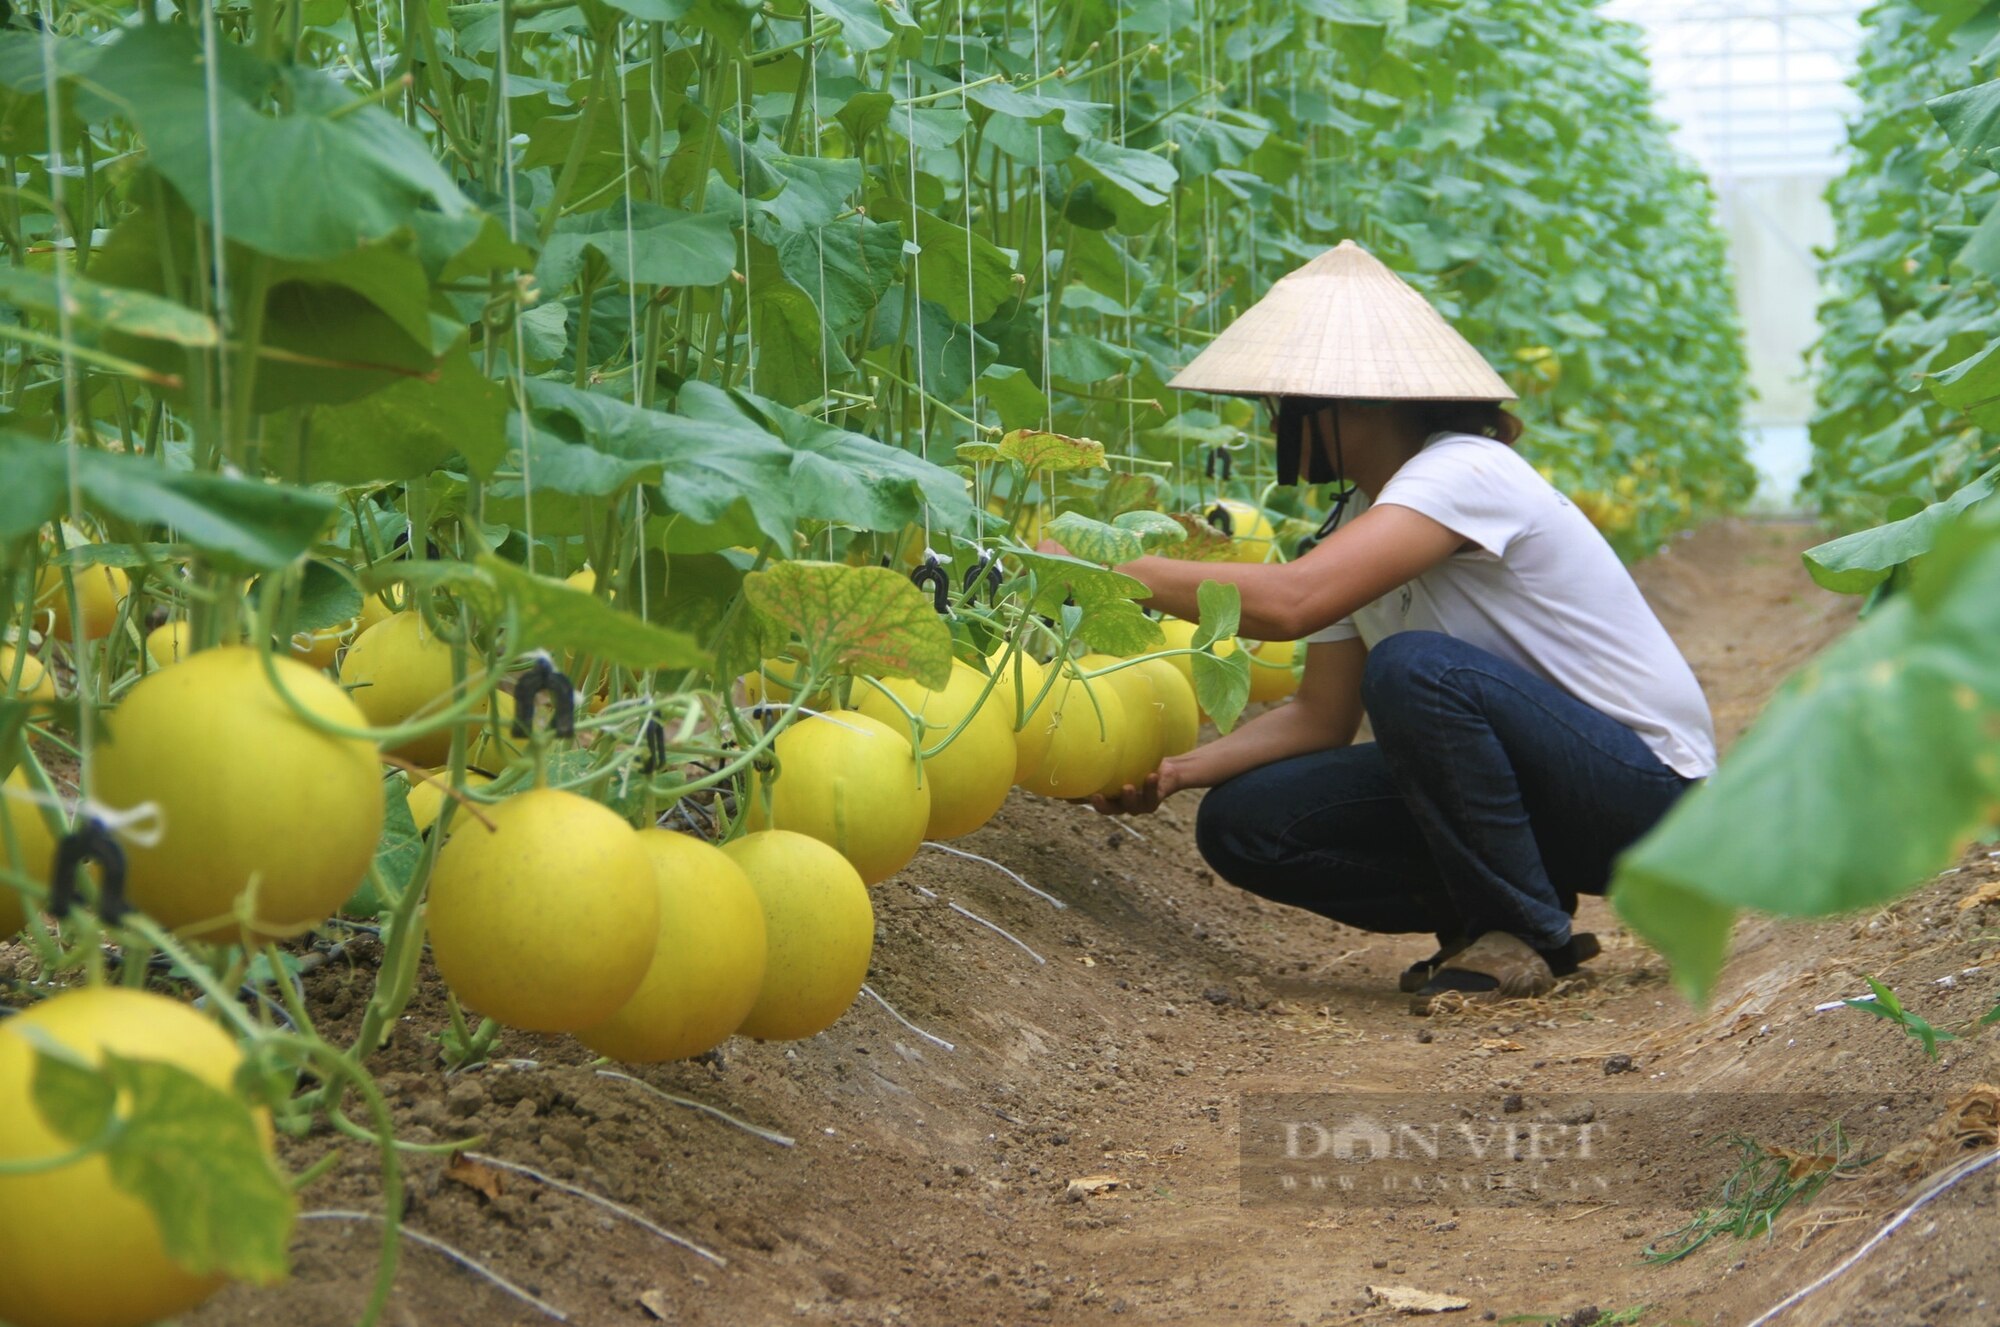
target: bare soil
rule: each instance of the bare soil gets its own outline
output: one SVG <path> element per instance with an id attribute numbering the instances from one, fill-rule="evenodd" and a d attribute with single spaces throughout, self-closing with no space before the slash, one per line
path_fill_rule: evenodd
<path id="1" fill-rule="evenodd" d="M 1084 809 L 1017 793 L 996 821 L 958 845 L 1003 863 L 1067 905 L 1055 908 L 990 867 L 930 850 L 875 892 L 879 929 L 871 986 L 922 1034 L 866 996 L 830 1031 L 800 1044 L 729 1043 L 711 1060 L 630 1070 L 643 1083 L 717 1107 L 794 1139 L 783 1147 L 609 1076 L 569 1039 L 508 1034 L 492 1066 L 446 1077 L 437 1062 L 442 990 L 430 979 L 378 1065 L 406 1139 L 433 1142 L 478 1136 L 480 1149 L 620 1203 L 727 1260 L 710 1261 L 584 1200 L 519 1175 L 431 1155 L 410 1158 L 409 1219 L 584 1325 L 833 1322 L 914 1325 L 1135 1323 L 1354 1324 L 1400 1321 L 1366 1287 L 1401 1284 L 1470 1301 L 1442 1321 L 1592 1321 L 1644 1305 L 1643 1323 L 1743 1323 L 1840 1260 L 1954 1155 L 1955 1141 L 1837 1182 L 1767 1238 L 1721 1239 L 1664 1268 L 1640 1260 L 1647 1242 L 1682 1224 L 1732 1168 L 1718 1136 L 1693 1149 L 1668 1118 L 1624 1137 L 1645 1183 L 1599 1202 L 1504 1203 L 1449 1196 L 1401 1207 L 1241 1201 L 1239 1120 L 1246 1093 L 1425 1093 L 1481 1113 L 1507 1093 L 1524 1118 L 1589 1107 L 1616 1126 L 1627 1094 L 1694 1093 L 1766 1145 L 1805 1146 L 1779 1094 L 1879 1094 L 1874 1127 L 1919 1139 L 1964 1089 L 2000 1078 L 1992 1031 L 1948 1044 L 1933 1062 L 1889 1022 L 1843 1007 L 1814 1011 L 1882 976 L 1934 1023 L 1964 1027 L 1996 1002 L 2000 908 L 1960 902 L 2000 877 L 1983 850 L 1908 900 L 1873 916 L 1807 924 L 1746 923 L 1715 1006 L 1696 1014 L 1675 995 L 1659 960 L 1624 935 L 1600 900 L 1584 908 L 1607 953 L 1552 998 L 1531 1005 L 1413 1019 L 1395 974 L 1430 948 L 1424 938 L 1373 936 L 1253 898 L 1213 878 L 1193 848 L 1191 796 L 1127 830 Z M 1796 556 L 1817 534 L 1797 524 L 1720 523 L 1639 568 L 1640 579 L 1708 687 L 1725 737 L 1740 730 L 1788 672 L 1848 626 L 1852 606 L 1812 588 Z M 1856 1268 L 1780 1321 L 1790 1324 L 1951 1324 L 2000 1322 L 2000 1260 L 1991 1255 L 1995 1192 L 1990 1172 L 1931 1203 Z M 204 1327 L 352 1322 L 372 1278 L 378 1227 L 338 1216 L 300 1225 L 294 1280 L 282 1289 L 231 1288 L 187 1321 Z M 388 1322 L 436 1327 L 534 1323 L 544 1315 L 425 1249 L 409 1245 Z M 343 1159 L 302 1196 L 309 1211 L 376 1212 L 382 1202 L 369 1149 L 325 1135 L 286 1144 L 286 1163 L 303 1168 L 338 1143 Z M 310 978 L 312 1010 L 334 1035 L 352 1025 L 374 975 L 366 941 Z"/>

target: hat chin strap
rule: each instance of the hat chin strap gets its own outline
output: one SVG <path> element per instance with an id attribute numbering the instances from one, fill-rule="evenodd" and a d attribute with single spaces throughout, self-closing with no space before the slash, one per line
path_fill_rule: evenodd
<path id="1" fill-rule="evenodd" d="M 1332 462 L 1331 482 L 1344 486 L 1334 496 L 1330 511 L 1314 534 L 1300 541 L 1297 555 L 1302 556 L 1332 534 L 1338 527 L 1356 491 L 1345 473 L 1344 450 L 1337 403 L 1314 403 L 1318 408 L 1303 404 L 1300 398 L 1285 398 L 1277 403 L 1278 427 L 1278 482 L 1282 485 L 1297 485 L 1309 438 L 1322 462 Z M 1322 429 L 1322 415 L 1332 415 L 1330 428 Z M 1332 445 L 1330 451 L 1326 444 L 1329 432 Z"/>

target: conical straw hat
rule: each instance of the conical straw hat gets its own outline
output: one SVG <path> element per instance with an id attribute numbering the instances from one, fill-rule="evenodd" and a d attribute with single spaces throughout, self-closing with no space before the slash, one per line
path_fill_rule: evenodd
<path id="1" fill-rule="evenodd" d="M 1229 326 L 1168 384 L 1173 388 L 1250 396 L 1293 396 L 1371 400 L 1512 401 L 1517 396 L 1482 357 L 1412 286 L 1350 239 L 1280 279 L 1267 294 Z"/>

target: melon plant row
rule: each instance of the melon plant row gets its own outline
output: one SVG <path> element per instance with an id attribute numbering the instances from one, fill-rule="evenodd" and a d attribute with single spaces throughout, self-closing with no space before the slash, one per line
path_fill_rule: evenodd
<path id="1" fill-rule="evenodd" d="M 1685 989 L 1700 997 L 1714 988 L 1738 909 L 1805 917 L 1876 908 L 1915 887 L 2000 828 L 2000 676 L 1992 643 L 2000 637 L 2000 509 L 1990 500 L 2000 474 L 1993 442 L 2000 419 L 2000 339 L 1991 314 L 2000 264 L 2000 81 L 1975 82 L 1994 72 L 2000 3 L 1942 5 L 1894 0 L 1871 8 L 1858 85 L 1863 103 L 1849 134 L 1856 161 L 1832 191 L 1840 240 L 1829 256 L 1813 487 L 1828 513 L 1863 528 L 1806 552 L 1806 569 L 1824 589 L 1869 597 L 1862 624 L 1794 678 L 1728 754 L 1716 775 L 1622 861 L 1611 898 L 1638 930 L 1668 954 Z"/>
<path id="2" fill-rule="evenodd" d="M 1822 334 L 1815 350 L 1818 384 L 1807 492 L 1828 515 L 1849 527 L 1895 518 L 1954 493 L 1989 469 L 1994 458 L 1992 394 L 1958 367 L 1992 341 L 1991 310 L 2000 271 L 2000 222 L 1989 223 L 2000 184 L 1977 151 L 1966 152 L 1926 103 L 1972 87 L 1997 71 L 1991 44 L 2000 5 L 1956 6 L 1949 18 L 1914 0 L 1893 0 L 1868 10 L 1855 88 L 1861 106 L 1849 130 L 1849 164 L 1829 192 L 1837 236 L 1823 267 Z"/>
<path id="3" fill-rule="evenodd" d="M 454 4 L 273 0 L 248 6 L 57 6 L 0 27 L 0 477 L 1 925 L 36 980 L 0 1025 L 0 1247 L 25 1253 L 0 1282 L 0 1318 L 17 1326 L 141 1323 L 195 1304 L 224 1280 L 282 1277 L 295 1202 L 272 1141 L 325 1124 L 380 1155 L 383 1246 L 372 1321 L 395 1273 L 402 1159 L 368 1066 L 432 965 L 451 995 L 443 1059 L 476 1065 L 511 1027 L 635 1063 L 697 1055 L 730 1035 L 806 1038 L 841 1016 L 866 978 L 876 931 L 870 892 L 932 842 L 976 831 L 1015 786 L 1063 799 L 1115 792 L 1296 679 L 1293 642 L 1237 642 L 1234 592 L 1206 586 L 1200 624 L 1155 620 L 1116 565 L 1144 552 L 1202 560 L 1288 558 L 1331 496 L 1273 492 L 1269 448 L 1249 407 L 1167 392 L 1170 373 L 1280 274 L 1351 234 L 1419 281 L 1519 384 L 1539 461 L 1625 550 L 1638 552 L 1749 488 L 1735 429 L 1744 373 L 1706 187 L 1666 145 L 1631 33 L 1582 0 L 978 3 L 910 9 L 887 0 L 587 0 Z M 301 952 L 360 925 L 381 935 L 381 972 L 351 1040 L 320 1037 L 295 974 Z"/>

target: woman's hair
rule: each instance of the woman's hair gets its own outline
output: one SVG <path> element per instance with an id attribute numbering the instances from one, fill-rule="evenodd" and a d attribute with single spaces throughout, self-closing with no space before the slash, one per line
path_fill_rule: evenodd
<path id="1" fill-rule="evenodd" d="M 1401 403 L 1420 436 L 1427 437 L 1440 432 L 1465 433 L 1493 438 L 1509 446 L 1513 446 L 1525 430 L 1522 421 L 1498 403 L 1458 401 L 1416 401 Z"/>

